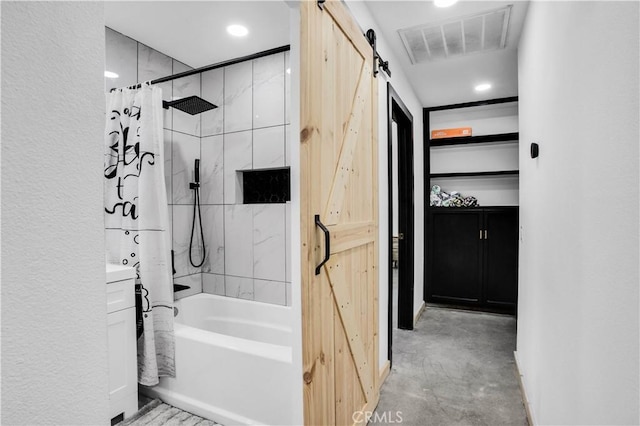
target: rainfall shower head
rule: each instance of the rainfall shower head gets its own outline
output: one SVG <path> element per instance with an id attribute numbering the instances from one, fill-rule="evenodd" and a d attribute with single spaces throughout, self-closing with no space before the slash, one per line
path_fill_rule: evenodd
<path id="1" fill-rule="evenodd" d="M 166 110 L 170 107 L 175 108 L 192 115 L 196 115 L 218 107 L 217 106 L 197 96 L 191 96 L 173 101 L 163 101 L 163 106 Z"/>

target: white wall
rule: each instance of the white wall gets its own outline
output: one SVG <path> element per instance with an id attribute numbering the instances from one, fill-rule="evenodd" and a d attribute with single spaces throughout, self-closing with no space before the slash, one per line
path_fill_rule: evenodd
<path id="1" fill-rule="evenodd" d="M 639 295 L 638 291 L 639 177 L 639 2 L 532 2 L 519 48 L 520 154 L 520 275 L 517 356 L 535 424 L 639 424 Z M 540 156 L 535 161 L 529 157 L 530 142 L 540 143 Z"/>
<path id="2" fill-rule="evenodd" d="M 2 2 L 2 297 L 2 424 L 20 425 L 89 424 L 108 424 L 107 332 L 102 184 L 104 113 L 104 21 L 102 4 L 95 2 Z"/>
<path id="3" fill-rule="evenodd" d="M 388 326 L 386 313 L 388 304 L 388 272 L 390 265 L 385 261 L 388 257 L 388 247 L 386 243 L 388 236 L 388 206 L 387 147 L 387 81 L 390 81 L 396 91 L 413 116 L 414 158 L 414 193 L 415 213 L 414 217 L 415 245 L 414 252 L 415 258 L 414 281 L 414 314 L 420 312 L 423 302 L 424 266 L 424 244 L 423 239 L 424 229 L 423 152 L 423 131 L 422 106 L 399 65 L 400 64 L 367 7 L 365 1 L 349 0 L 346 3 L 363 31 L 373 28 L 377 36 L 377 50 L 385 61 L 389 61 L 392 76 L 390 79 L 383 71 L 378 74 L 378 105 L 379 111 L 378 128 L 379 153 L 378 158 L 379 182 L 379 239 L 380 243 L 379 262 L 379 357 L 381 367 L 388 358 L 387 348 L 388 344 Z"/>

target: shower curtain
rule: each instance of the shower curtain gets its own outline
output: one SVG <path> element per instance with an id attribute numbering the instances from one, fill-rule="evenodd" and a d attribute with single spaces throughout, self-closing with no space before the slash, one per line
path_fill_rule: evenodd
<path id="1" fill-rule="evenodd" d="M 161 88 L 144 85 L 138 90 L 122 89 L 107 94 L 107 108 L 105 132 L 105 160 L 104 178 L 106 244 L 108 262 L 131 266 L 136 268 L 136 300 L 138 379 L 139 383 L 150 386 L 157 384 L 160 376 L 175 376 L 173 320 L 173 294 L 168 209 L 164 177 L 162 107 Z"/>

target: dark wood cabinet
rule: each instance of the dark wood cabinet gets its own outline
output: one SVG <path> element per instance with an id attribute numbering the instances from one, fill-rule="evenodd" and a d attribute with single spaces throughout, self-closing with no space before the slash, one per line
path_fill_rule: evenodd
<path id="1" fill-rule="evenodd" d="M 487 207 L 485 208 L 430 208 L 429 213 L 429 230 L 426 298 L 427 302 L 469 306 L 491 310 L 514 312 L 517 303 L 518 261 L 518 207 Z"/>
<path id="2" fill-rule="evenodd" d="M 481 227 L 481 217 L 476 211 L 466 210 L 458 211 L 436 211 L 432 213 L 431 245 L 432 260 L 431 264 L 430 295 L 434 300 L 442 300 L 475 303 L 479 302 L 481 297 L 482 267 L 482 242 L 479 238 L 479 231 Z"/>
<path id="3" fill-rule="evenodd" d="M 483 241 L 484 255 L 484 301 L 489 306 L 514 309 L 517 301 L 518 265 L 518 242 L 519 232 L 517 208 L 508 209 L 500 208 L 496 209 L 484 209 L 484 228 L 487 232 Z"/>

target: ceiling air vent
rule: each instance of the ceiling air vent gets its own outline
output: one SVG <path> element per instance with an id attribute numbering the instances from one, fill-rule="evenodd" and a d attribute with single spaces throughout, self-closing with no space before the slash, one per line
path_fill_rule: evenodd
<path id="1" fill-rule="evenodd" d="M 404 29 L 398 31 L 413 64 L 452 57 L 500 49 L 505 47 L 511 7 L 511 5 L 506 7 L 469 16 L 445 21 L 438 23 L 425 24 Z"/>

